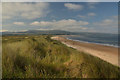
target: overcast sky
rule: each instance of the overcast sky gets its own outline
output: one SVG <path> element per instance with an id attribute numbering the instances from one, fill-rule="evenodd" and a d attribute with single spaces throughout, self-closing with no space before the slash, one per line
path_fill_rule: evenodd
<path id="1" fill-rule="evenodd" d="M 87 32 L 93 32 L 112 33 L 117 33 L 118 31 L 118 3 L 116 2 L 103 2 L 99 3 L 83 2 L 73 2 L 75 3 L 67 2 L 56 2 L 46 3 L 48 2 L 43 3 L 39 2 L 35 3 L 28 2 L 30 3 L 22 2 L 18 2 L 14 3 L 10 2 L 11 3 L 2 3 L 2 19 L 3 23 L 2 30 L 0 30 L 1 31 L 17 31 L 36 30 L 63 30 L 75 32 L 82 32 L 80 31 Z"/>

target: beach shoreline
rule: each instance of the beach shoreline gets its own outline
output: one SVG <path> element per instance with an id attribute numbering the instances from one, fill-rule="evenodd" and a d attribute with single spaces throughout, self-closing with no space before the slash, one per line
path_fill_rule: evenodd
<path id="1" fill-rule="evenodd" d="M 102 45 L 93 43 L 89 43 L 77 41 L 71 40 L 64 37 L 66 36 L 54 36 L 50 38 L 56 40 L 57 40 L 61 42 L 69 47 L 71 47 L 79 51 L 81 51 L 89 54 L 97 57 L 114 65 L 119 66 L 120 66 L 118 63 L 118 48 L 110 46 Z"/>
<path id="2" fill-rule="evenodd" d="M 106 44 L 98 43 L 85 41 L 77 40 L 72 39 L 68 38 L 66 38 L 66 39 L 79 42 L 88 43 L 96 44 L 106 46 L 110 47 L 109 46 L 117 48 L 119 47 L 115 45 Z"/>

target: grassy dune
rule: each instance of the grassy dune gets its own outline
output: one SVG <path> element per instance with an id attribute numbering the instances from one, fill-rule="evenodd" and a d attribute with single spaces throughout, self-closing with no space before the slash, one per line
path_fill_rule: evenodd
<path id="1" fill-rule="evenodd" d="M 70 48 L 63 44 L 58 41 L 52 40 L 51 41 L 50 36 L 4 36 L 2 41 L 3 45 L 2 52 L 3 50 L 2 60 L 3 78 L 69 78 L 73 77 L 82 78 L 120 78 L 120 72 L 118 69 L 118 67 L 112 65 L 96 57 L 86 54 L 83 52 L 79 52 L 76 50 L 72 48 Z"/>

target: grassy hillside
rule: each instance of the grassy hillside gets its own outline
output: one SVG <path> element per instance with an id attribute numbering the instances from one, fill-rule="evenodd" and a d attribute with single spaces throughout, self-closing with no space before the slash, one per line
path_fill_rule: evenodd
<path id="1" fill-rule="evenodd" d="M 82 78 L 115 78 L 120 77 L 120 72 L 118 69 L 118 67 L 112 65 L 100 59 L 84 53 L 83 52 L 79 52 L 76 50 L 72 48 L 67 47 L 66 45 L 62 44 L 58 41 L 52 40 L 51 41 L 50 36 L 4 36 L 3 39 L 2 44 L 3 42 L 3 53 L 2 58 L 3 78 L 69 78 L 73 77 Z"/>

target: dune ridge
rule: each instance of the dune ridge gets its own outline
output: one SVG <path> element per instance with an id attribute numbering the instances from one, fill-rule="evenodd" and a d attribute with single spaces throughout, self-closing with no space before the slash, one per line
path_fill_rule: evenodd
<path id="1" fill-rule="evenodd" d="M 64 44 L 68 46 L 69 47 L 71 47 L 77 49 L 78 51 L 82 51 L 94 56 L 98 57 L 104 60 L 105 61 L 106 61 L 114 65 L 119 66 L 120 66 L 118 60 L 118 48 L 115 47 L 102 45 L 91 43 L 78 42 L 78 41 L 69 40 L 62 36 L 55 36 L 50 38 L 52 38 L 52 39 L 60 41 Z"/>

